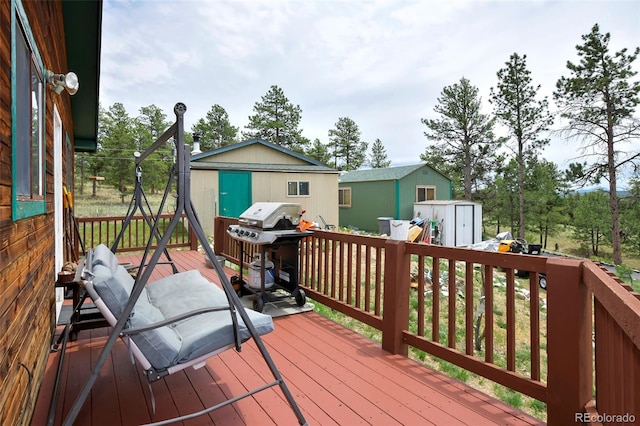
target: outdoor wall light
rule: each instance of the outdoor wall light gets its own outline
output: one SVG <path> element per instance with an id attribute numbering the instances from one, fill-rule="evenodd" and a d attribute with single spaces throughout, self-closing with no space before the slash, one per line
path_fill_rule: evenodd
<path id="1" fill-rule="evenodd" d="M 48 70 L 46 72 L 46 77 L 47 83 L 51 84 L 55 93 L 60 94 L 64 88 L 69 94 L 73 95 L 77 92 L 79 87 L 79 83 L 78 78 L 76 74 L 72 72 L 65 74 L 54 74 L 52 71 Z"/>
<path id="2" fill-rule="evenodd" d="M 196 132 L 194 132 L 193 135 L 193 139 L 194 147 L 191 153 L 193 155 L 199 154 L 203 152 L 201 151 L 200 146 L 200 134 Z"/>

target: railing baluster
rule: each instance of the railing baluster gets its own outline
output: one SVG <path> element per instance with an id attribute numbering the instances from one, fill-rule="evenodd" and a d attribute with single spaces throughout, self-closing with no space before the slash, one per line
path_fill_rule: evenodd
<path id="1" fill-rule="evenodd" d="M 507 366 L 507 370 L 511 371 L 515 371 L 515 348 L 516 344 L 515 339 L 515 286 L 514 269 L 506 269 L 506 313 L 507 319 L 506 323 L 507 330 L 506 328 L 507 337 L 506 342 Z"/>
<path id="2" fill-rule="evenodd" d="M 540 313 L 539 298 L 538 275 L 536 272 L 530 272 L 529 278 L 530 311 L 530 342 L 531 364 L 531 378 L 534 380 L 540 380 L 541 373 L 540 344 Z"/>
<path id="3" fill-rule="evenodd" d="M 465 265 L 465 347 L 467 355 L 474 355 L 474 300 L 475 302 L 474 293 L 474 263 L 470 262 L 466 262 Z"/>
<path id="4" fill-rule="evenodd" d="M 440 342 L 440 271 L 440 259 L 434 256 L 432 259 L 432 327 L 432 340 L 438 343 Z"/>
<path id="5" fill-rule="evenodd" d="M 493 312 L 494 308 L 493 289 L 493 266 L 489 265 L 484 265 L 484 285 L 485 307 L 485 362 L 489 363 L 493 363 L 493 357 L 494 329 Z"/>
<path id="6" fill-rule="evenodd" d="M 381 315 L 381 303 L 382 295 L 381 297 L 382 285 L 382 276 L 381 269 L 384 262 L 383 249 L 377 246 L 376 251 L 376 256 L 375 260 L 376 264 L 375 283 L 374 309 L 374 315 Z M 406 285 L 410 285 L 407 282 Z"/>
<path id="7" fill-rule="evenodd" d="M 362 266 L 364 262 L 362 258 L 362 245 L 357 243 L 356 248 L 356 281 L 355 283 L 356 287 L 355 292 L 356 290 L 356 294 L 355 307 L 362 309 L 362 296 L 361 292 L 362 286 Z"/>
<path id="8" fill-rule="evenodd" d="M 456 300 L 457 296 L 456 285 L 456 262 L 457 261 L 450 259 L 448 263 L 448 339 L 448 347 L 455 349 L 456 347 Z"/>
<path id="9" fill-rule="evenodd" d="M 425 289 L 424 264 L 425 260 L 424 256 L 420 255 L 418 256 L 417 285 L 418 309 L 417 316 L 417 321 L 418 327 L 417 334 L 420 336 L 424 336 L 425 320 L 425 295 L 424 297 Z"/>
<path id="10" fill-rule="evenodd" d="M 370 300 L 371 288 L 370 290 L 371 284 L 371 247 L 367 244 L 365 252 L 365 280 L 364 311 L 369 313 L 371 305 Z"/>
<path id="11" fill-rule="evenodd" d="M 344 292 L 344 276 L 345 272 L 344 263 L 344 255 L 343 248 L 344 246 L 342 241 L 338 241 L 339 259 L 339 263 L 338 268 L 339 274 L 337 282 L 339 286 L 338 297 L 340 301 L 345 301 Z"/>
<path id="12" fill-rule="evenodd" d="M 351 306 L 353 302 L 353 293 L 352 295 L 353 289 L 353 245 L 350 241 L 347 247 L 347 284 L 346 282 L 347 288 L 346 290 L 347 294 L 347 298 L 346 303 Z M 357 258 L 355 262 L 360 262 Z"/>

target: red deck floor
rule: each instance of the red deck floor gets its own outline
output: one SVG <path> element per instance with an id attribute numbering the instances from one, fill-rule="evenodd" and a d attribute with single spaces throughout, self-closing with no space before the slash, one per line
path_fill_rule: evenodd
<path id="1" fill-rule="evenodd" d="M 487 425 L 491 424 L 516 425 L 541 424 L 538 420 L 462 383 L 427 368 L 409 359 L 383 351 L 379 345 L 313 312 L 308 312 L 274 319 L 275 331 L 265 336 L 263 340 L 304 415 L 310 425 L 350 425 L 359 424 L 382 425 Z M 162 420 L 212 405 L 274 379 L 252 340 L 244 344 L 240 354 L 231 349 L 209 360 L 204 368 L 180 372 L 152 384 L 157 412 L 152 411 L 149 387 L 141 370 L 132 364 L 125 345 L 119 341 L 112 351 L 76 421 L 75 425 L 133 425 Z M 298 422 L 277 386 L 202 417 L 184 422 L 190 425 L 292 425 Z M 106 339 L 108 328 L 81 331 L 77 341 L 68 344 L 57 400 L 55 424 L 60 424 L 90 373 L 91 366 L 95 362 Z M 45 424 L 59 355 L 51 354 L 32 425 Z M 206 267 L 201 253 L 187 251 L 170 253 L 180 270 L 197 268 L 212 281 L 218 281 L 214 270 Z M 166 275 L 167 266 L 158 267 L 157 275 Z M 123 256 L 123 261 L 137 262 L 137 257 Z"/>

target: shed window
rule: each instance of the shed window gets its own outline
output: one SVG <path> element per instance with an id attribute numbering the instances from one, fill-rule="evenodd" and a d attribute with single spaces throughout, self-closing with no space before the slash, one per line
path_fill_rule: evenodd
<path id="1" fill-rule="evenodd" d="M 339 207 L 346 207 L 350 208 L 352 204 L 351 192 L 351 188 L 347 187 L 343 188 L 339 188 L 338 200 L 339 202 Z"/>
<path id="2" fill-rule="evenodd" d="M 310 187 L 308 181 L 289 181 L 287 184 L 287 196 L 310 196 Z"/>
<path id="3" fill-rule="evenodd" d="M 416 188 L 416 202 L 419 202 L 431 200 L 436 200 L 436 190 L 435 186 L 418 185 Z"/>
<path id="4" fill-rule="evenodd" d="M 36 48 L 23 12 L 18 3 L 14 3 L 16 7 L 15 14 L 15 26 L 13 27 L 15 60 L 12 64 L 12 71 L 14 84 L 12 97 L 14 109 L 13 124 L 14 131 L 12 144 L 13 148 L 12 156 L 13 176 L 13 216 L 15 220 L 45 212 L 45 153 L 44 126 L 45 122 L 44 105 L 44 85 L 43 68 Z"/>

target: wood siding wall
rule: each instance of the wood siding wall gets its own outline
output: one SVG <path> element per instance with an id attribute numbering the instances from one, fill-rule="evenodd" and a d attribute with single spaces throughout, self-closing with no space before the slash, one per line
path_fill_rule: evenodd
<path id="1" fill-rule="evenodd" d="M 57 95 L 47 88 L 45 92 L 46 106 L 46 214 L 31 217 L 13 222 L 12 216 L 12 144 L 11 53 L 11 1 L 2 0 L 0 4 L 0 101 L 0 386 L 0 424 L 29 424 L 31 415 L 45 368 L 55 322 L 54 282 L 56 277 L 54 262 L 55 240 L 54 223 L 53 104 L 57 106 L 62 120 L 64 133 L 72 135 L 69 94 Z M 36 45 L 45 67 L 56 72 L 68 72 L 64 38 L 62 4 L 58 1 L 23 1 L 22 5 Z"/>

